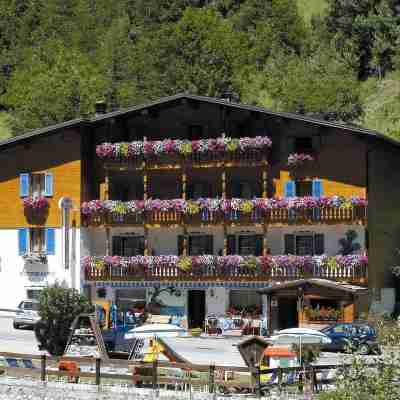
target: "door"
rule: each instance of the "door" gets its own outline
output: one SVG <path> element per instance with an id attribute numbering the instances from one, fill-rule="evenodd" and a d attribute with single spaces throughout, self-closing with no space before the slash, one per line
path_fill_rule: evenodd
<path id="1" fill-rule="evenodd" d="M 199 328 L 203 329 L 205 317 L 205 291 L 201 290 L 188 290 L 188 324 L 190 329 L 195 328 Z"/>
<path id="2" fill-rule="evenodd" d="M 279 330 L 291 328 L 298 327 L 298 320 L 297 299 L 295 298 L 278 298 L 278 305 L 279 309 L 278 313 L 279 317 Z"/>

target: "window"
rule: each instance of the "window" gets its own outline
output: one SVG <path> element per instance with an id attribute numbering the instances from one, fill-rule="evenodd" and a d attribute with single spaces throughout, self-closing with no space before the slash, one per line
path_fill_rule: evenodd
<path id="1" fill-rule="evenodd" d="M 196 140 L 203 139 L 203 127 L 200 125 L 190 125 L 188 128 L 188 136 L 189 140 Z"/>
<path id="2" fill-rule="evenodd" d="M 301 255 L 299 256 L 308 255 L 313 255 L 314 253 L 314 237 L 311 235 L 306 235 L 302 236 L 296 236 L 296 255 Z"/>
<path id="3" fill-rule="evenodd" d="M 193 183 L 188 185 L 187 190 L 187 198 L 190 199 L 207 198 L 212 197 L 212 188 L 210 184 L 205 182 L 195 182 Z"/>
<path id="4" fill-rule="evenodd" d="M 44 173 L 32 173 L 34 174 L 24 173 L 20 174 L 20 197 L 26 197 L 31 196 L 35 197 L 40 196 L 53 197 L 53 174 L 49 172 Z"/>
<path id="5" fill-rule="evenodd" d="M 193 235 L 188 236 L 187 243 L 188 248 L 187 249 L 187 254 L 190 256 L 202 255 L 207 254 L 205 255 L 213 254 L 213 235 L 191 234 Z M 178 255 L 183 255 L 184 235 L 178 235 L 178 241 L 177 245 L 178 249 Z"/>
<path id="6" fill-rule="evenodd" d="M 244 236 L 239 236 L 238 240 L 239 246 L 238 251 L 239 255 L 249 255 L 260 256 L 262 255 L 263 243 L 263 239 L 262 235 L 242 235 Z"/>
<path id="7" fill-rule="evenodd" d="M 296 196 L 301 197 L 308 196 L 312 196 L 320 198 L 324 195 L 323 181 L 319 179 L 315 179 L 311 181 L 300 180 L 296 181 L 289 180 L 285 182 L 284 187 L 284 193 L 285 197 L 292 197 Z"/>
<path id="8" fill-rule="evenodd" d="M 144 255 L 144 236 L 113 236 L 113 255 L 123 256 L 127 257 L 139 255 Z"/>
<path id="9" fill-rule="evenodd" d="M 206 254 L 213 254 L 213 236 L 211 235 L 195 235 L 193 236 L 189 236 L 189 240 L 188 242 L 189 248 L 189 252 L 188 252 L 190 256 L 194 256 Z"/>
<path id="10" fill-rule="evenodd" d="M 308 153 L 308 154 L 313 152 L 313 147 L 312 138 L 310 137 L 297 137 L 294 142 L 295 146 L 295 153 Z"/>
<path id="11" fill-rule="evenodd" d="M 230 299 L 230 307 L 240 311 L 244 310 L 251 311 L 260 310 L 261 306 L 261 296 L 254 290 L 231 290 L 229 295 Z"/>
<path id="12" fill-rule="evenodd" d="M 45 181 L 45 175 L 40 173 L 41 174 L 31 174 L 31 184 L 30 186 L 31 196 L 36 197 L 41 196 L 44 191 Z"/>
<path id="13" fill-rule="evenodd" d="M 18 230 L 18 247 L 19 255 L 34 254 L 40 254 L 55 255 L 56 246 L 55 245 L 55 228 L 22 228 Z"/>
<path id="14" fill-rule="evenodd" d="M 30 253 L 36 253 L 34 254 L 44 253 L 45 251 L 45 233 L 44 229 L 40 228 L 31 228 L 29 234 L 30 232 L 30 242 Z"/>
<path id="15" fill-rule="evenodd" d="M 304 233 L 298 234 L 284 234 L 284 253 L 287 254 L 298 255 L 302 256 L 307 255 L 320 255 L 324 254 L 324 234 Z"/>
<path id="16" fill-rule="evenodd" d="M 311 196 L 313 195 L 313 191 L 312 189 L 313 185 L 312 181 L 296 181 L 296 196 L 300 197 Z"/>

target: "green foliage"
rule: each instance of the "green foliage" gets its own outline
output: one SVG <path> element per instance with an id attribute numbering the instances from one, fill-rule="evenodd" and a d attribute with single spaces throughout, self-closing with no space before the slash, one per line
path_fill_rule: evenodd
<path id="1" fill-rule="evenodd" d="M 10 125 L 11 123 L 9 114 L 5 112 L 0 112 L 0 140 L 4 140 L 7 139 L 12 136 L 11 127 Z"/>
<path id="2" fill-rule="evenodd" d="M 383 79 L 371 78 L 362 85 L 364 96 L 363 105 L 364 103 L 365 117 L 359 122 L 370 128 L 383 133 L 396 139 L 400 139 L 400 70 L 389 74 Z"/>
<path id="3" fill-rule="evenodd" d="M 282 54 L 274 58 L 269 59 L 262 73 L 258 73 L 253 76 L 249 88 L 253 91 L 245 93 L 244 97 L 247 101 L 254 102 L 279 111 L 287 111 L 313 115 L 324 119 L 349 122 L 360 116 L 362 112 L 359 84 L 350 69 L 340 58 L 336 57 L 333 49 L 317 49 L 312 54 L 301 57 L 294 54 L 288 55 Z"/>
<path id="4" fill-rule="evenodd" d="M 374 360 L 377 365 L 373 366 L 369 365 L 369 361 L 364 358 L 353 356 L 350 366 L 343 366 L 339 371 L 336 383 L 334 389 L 322 393 L 318 396 L 319 400 L 361 400 L 365 399 L 372 400 L 396 400 L 400 398 L 400 388 L 398 381 L 400 377 L 399 366 L 400 359 L 398 352 L 393 354 Z"/>
<path id="5" fill-rule="evenodd" d="M 220 96 L 227 91 L 237 92 L 241 100 L 282 111 L 300 112 L 326 119 L 362 124 L 396 137 L 399 133 L 399 104 L 397 91 L 400 67 L 400 19 L 395 0 L 268 0 L 84 0 L 0 0 L 0 108 L 10 116 L 6 124 L 13 134 L 93 113 L 94 102 L 103 98 L 111 110 L 184 91 L 203 95 Z M 372 75 L 366 83 L 359 82 Z"/>
<path id="6" fill-rule="evenodd" d="M 391 0 L 367 0 L 354 2 L 354 0 L 329 0 L 328 15 L 326 21 L 330 31 L 334 37 L 337 46 L 341 52 L 345 52 L 350 49 L 357 58 L 357 70 L 359 78 L 364 79 L 372 75 L 382 76 L 393 68 L 393 57 L 396 52 L 397 42 L 400 32 L 400 15 L 397 9 L 398 2 Z"/>
<path id="7" fill-rule="evenodd" d="M 321 346 L 316 344 L 302 344 L 301 348 L 298 344 L 293 344 L 292 346 L 292 350 L 296 353 L 297 359 L 300 361 L 301 358 L 301 366 L 308 366 L 310 365 L 318 359 L 321 353 Z"/>
<path id="8" fill-rule="evenodd" d="M 70 332 L 71 325 L 75 317 L 82 313 L 88 313 L 92 311 L 92 307 L 89 303 L 87 299 L 76 290 L 65 288 L 56 283 L 56 285 L 43 289 L 40 295 L 39 302 L 39 314 L 41 319 L 35 328 L 35 334 L 41 348 L 48 351 L 51 355 L 62 355 L 65 349 Z"/>

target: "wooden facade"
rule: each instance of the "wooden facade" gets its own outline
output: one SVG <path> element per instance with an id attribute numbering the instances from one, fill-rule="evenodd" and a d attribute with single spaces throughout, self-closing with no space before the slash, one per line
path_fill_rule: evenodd
<path id="1" fill-rule="evenodd" d="M 70 197 L 74 203 L 75 209 L 73 215 L 76 225 L 80 226 L 80 214 L 79 210 L 81 195 L 81 138 L 79 130 L 73 130 L 69 129 L 52 135 L 36 139 L 28 144 L 18 144 L 0 152 L 0 160 L 2 167 L 0 171 L 0 190 L 2 194 L 0 198 L 0 229 L 7 229 L 39 226 L 48 227 L 59 227 L 61 223 L 61 215 L 58 204 L 61 197 Z M 53 195 L 48 198 L 49 204 L 48 215 L 36 223 L 27 218 L 23 205 L 23 199 L 20 195 L 20 173 L 45 173 L 50 171 L 53 176 Z"/>
<path id="2" fill-rule="evenodd" d="M 395 284 L 390 268 L 398 263 L 398 246 L 400 231 L 400 217 L 397 210 L 400 199 L 397 168 L 399 149 L 398 144 L 386 140 L 370 132 L 300 117 L 270 113 L 264 110 L 191 96 L 176 96 L 170 100 L 157 103 L 149 107 L 137 108 L 130 111 L 96 117 L 86 121 L 79 121 L 73 127 L 59 128 L 50 134 L 34 136 L 9 145 L 0 151 L 1 168 L 0 175 L 0 229 L 9 229 L 34 226 L 27 221 L 19 191 L 19 174 L 26 172 L 52 172 L 54 179 L 54 195 L 49 198 L 50 206 L 48 215 L 42 226 L 59 227 L 61 223 L 58 202 L 63 195 L 70 197 L 76 207 L 73 214 L 76 224 L 80 226 L 80 203 L 96 199 L 119 199 L 115 188 L 125 182 L 133 187 L 128 199 L 169 198 L 188 198 L 189 185 L 200 180 L 208 184 L 210 197 L 232 197 L 234 180 L 242 180 L 254 184 L 259 197 L 285 197 L 285 184 L 288 180 L 305 181 L 317 179 L 322 182 L 324 196 L 368 197 L 368 213 L 362 212 L 362 216 L 345 215 L 327 216 L 318 221 L 303 215 L 289 219 L 286 210 L 255 222 L 244 218 L 232 223 L 222 218 L 213 224 L 224 226 L 258 224 L 262 229 L 267 249 L 269 227 L 308 226 L 319 224 L 364 224 L 368 232 L 366 244 L 370 263 L 368 275 L 370 288 L 377 289 L 375 297 L 379 299 L 379 290 L 386 287 L 393 288 Z M 96 146 L 104 142 L 143 140 L 160 140 L 166 138 L 186 138 L 192 125 L 202 126 L 204 138 L 216 138 L 223 134 L 234 137 L 269 135 L 272 141 L 272 148 L 263 154 L 239 155 L 226 160 L 222 157 L 190 157 L 184 162 L 178 158 L 160 158 L 138 163 L 106 162 L 96 157 Z M 196 218 L 185 219 L 175 213 L 156 213 L 135 221 L 97 221 L 93 227 L 142 227 L 146 230 L 162 226 L 179 226 L 187 233 L 187 227 L 208 225 Z M 298 170 L 290 170 L 287 165 L 293 138 L 312 137 L 315 161 Z"/>

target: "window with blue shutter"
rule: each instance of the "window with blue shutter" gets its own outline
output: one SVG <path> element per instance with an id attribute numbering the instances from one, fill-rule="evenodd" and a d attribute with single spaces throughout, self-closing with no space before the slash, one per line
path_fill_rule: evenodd
<path id="1" fill-rule="evenodd" d="M 323 196 L 323 188 L 322 181 L 320 180 L 313 180 L 312 185 L 312 196 L 319 198 Z M 315 208 L 312 212 L 313 212 L 313 217 L 315 221 L 320 220 L 321 216 L 321 211 L 319 208 Z"/>
<path id="2" fill-rule="evenodd" d="M 19 255 L 23 255 L 28 253 L 28 249 L 29 231 L 27 228 L 20 228 L 22 229 L 18 229 L 18 249 Z"/>
<path id="3" fill-rule="evenodd" d="M 318 198 L 323 196 L 323 185 L 321 180 L 313 180 L 312 185 L 312 196 L 316 197 Z"/>
<path id="4" fill-rule="evenodd" d="M 21 173 L 20 176 L 20 197 L 28 197 L 30 193 L 30 174 L 26 173 Z"/>
<path id="5" fill-rule="evenodd" d="M 53 195 L 53 174 L 49 172 L 47 172 L 44 177 L 44 191 L 43 195 L 47 197 L 52 197 Z"/>
<path id="6" fill-rule="evenodd" d="M 46 254 L 49 255 L 55 255 L 55 229 L 53 228 L 47 228 L 46 231 L 46 236 L 45 240 L 46 246 Z"/>
<path id="7" fill-rule="evenodd" d="M 295 181 L 287 181 L 285 184 L 285 197 L 292 197 L 296 196 L 296 188 Z"/>

